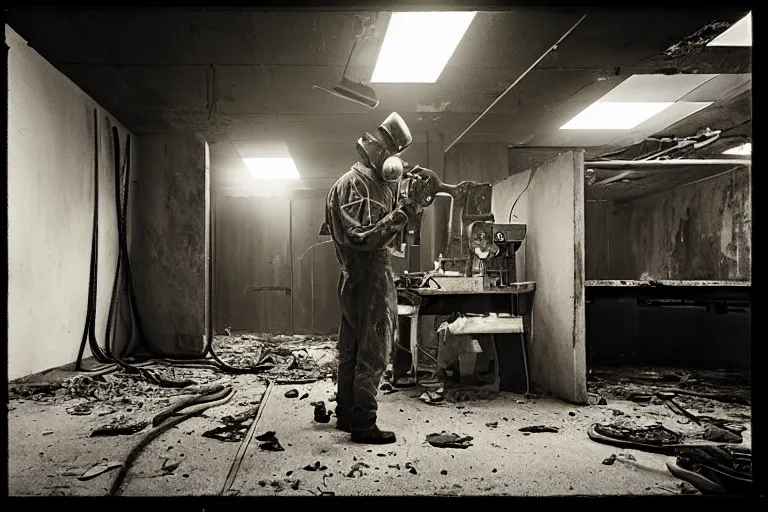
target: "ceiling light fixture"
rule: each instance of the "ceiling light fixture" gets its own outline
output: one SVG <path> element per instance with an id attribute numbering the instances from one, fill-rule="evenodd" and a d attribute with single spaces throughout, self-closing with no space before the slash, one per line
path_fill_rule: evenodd
<path id="1" fill-rule="evenodd" d="M 708 46 L 739 47 L 752 47 L 752 27 L 751 10 L 746 16 L 734 24 L 729 28 L 706 45 Z"/>
<path id="2" fill-rule="evenodd" d="M 736 147 L 727 150 L 723 152 L 723 154 L 732 155 L 747 156 L 751 156 L 751 143 L 748 142 Z"/>
<path id="3" fill-rule="evenodd" d="M 290 180 L 301 179 L 297 168 L 292 158 L 243 158 L 243 161 L 253 178 L 257 180 Z"/>
<path id="4" fill-rule="evenodd" d="M 441 74 L 475 16 L 476 12 L 402 12 L 392 14 L 374 71 L 370 83 L 435 83 Z"/>
<path id="5" fill-rule="evenodd" d="M 674 102 L 610 102 L 598 101 L 592 104 L 560 128 L 564 130 L 625 130 L 633 128 L 654 116 L 674 104 Z"/>

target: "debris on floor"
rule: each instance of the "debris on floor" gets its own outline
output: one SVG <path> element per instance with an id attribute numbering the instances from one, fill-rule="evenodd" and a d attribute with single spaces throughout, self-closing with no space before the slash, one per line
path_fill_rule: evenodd
<path id="1" fill-rule="evenodd" d="M 330 422 L 330 415 L 328 412 L 324 401 L 320 401 L 318 402 L 312 402 L 310 405 L 314 406 L 314 420 L 315 422 L 324 424 Z"/>
<path id="2" fill-rule="evenodd" d="M 444 401 L 444 391 L 442 387 L 434 390 L 427 391 L 421 394 L 419 398 L 422 402 L 432 405 L 438 404 Z"/>
<path id="3" fill-rule="evenodd" d="M 101 426 L 95 429 L 91 432 L 90 437 L 100 437 L 111 436 L 132 435 L 138 433 L 145 429 L 150 423 L 149 421 L 141 420 L 131 420 L 124 415 L 120 415 L 112 419 L 110 423 Z"/>
<path id="4" fill-rule="evenodd" d="M 173 461 L 170 459 L 164 459 L 163 465 L 162 465 L 161 469 L 164 475 L 169 475 L 173 473 L 180 465 L 180 461 Z"/>
<path id="5" fill-rule="evenodd" d="M 724 404 L 750 405 L 751 401 L 750 379 L 748 373 L 728 371 L 717 371 L 664 369 L 648 367 L 630 367 L 614 368 L 603 367 L 591 369 L 588 378 L 588 389 L 591 394 L 617 399 L 630 399 L 634 397 L 651 402 L 657 401 L 652 395 L 659 391 L 674 392 L 680 396 L 685 396 L 688 401 L 715 401 Z"/>
<path id="6" fill-rule="evenodd" d="M 299 393 L 297 389 L 291 389 L 287 391 L 284 393 L 285 398 L 295 398 L 299 396 Z"/>
<path id="7" fill-rule="evenodd" d="M 280 444 L 278 440 L 274 431 L 268 431 L 263 434 L 255 437 L 259 442 L 260 440 L 259 449 L 267 451 L 284 451 L 284 448 Z"/>
<path id="8" fill-rule="evenodd" d="M 317 461 L 313 464 L 309 464 L 303 467 L 302 469 L 306 471 L 313 471 L 311 472 L 319 471 L 323 471 L 327 469 L 327 466 L 323 465 L 318 461 Z"/>
<path id="9" fill-rule="evenodd" d="M 248 430 L 248 426 L 241 423 L 230 423 L 223 426 L 216 427 L 207 431 L 202 434 L 203 437 L 214 439 L 225 442 L 241 442 Z"/>
<path id="10" fill-rule="evenodd" d="M 667 461 L 667 468 L 674 476 L 692 485 L 702 494 L 713 495 L 724 495 L 728 494 L 743 495 L 748 495 L 754 492 L 752 469 L 752 454 L 750 449 L 729 445 L 701 445 L 682 447 L 677 450 L 675 459 Z"/>
<path id="11" fill-rule="evenodd" d="M 616 454 L 611 454 L 611 456 L 603 460 L 602 463 L 604 465 L 613 465 L 615 462 L 617 458 Z"/>
<path id="12" fill-rule="evenodd" d="M 531 426 L 519 428 L 519 431 L 525 433 L 558 433 L 559 429 L 556 427 L 540 425 Z"/>
<path id="13" fill-rule="evenodd" d="M 92 413 L 92 409 L 89 405 L 85 403 L 80 403 L 82 404 L 77 404 L 72 407 L 67 408 L 66 411 L 68 414 L 82 416 L 89 415 Z"/>
<path id="14" fill-rule="evenodd" d="M 363 462 L 356 462 L 348 472 L 347 471 L 346 477 L 351 478 L 361 477 L 364 476 L 363 468 L 370 468 L 370 466 Z"/>
<path id="15" fill-rule="evenodd" d="M 482 389 L 458 388 L 446 390 L 444 394 L 446 400 L 452 403 L 458 403 L 472 401 L 476 401 L 491 400 L 497 396 L 498 392 Z"/>
<path id="16" fill-rule="evenodd" d="M 87 470 L 80 476 L 79 475 L 78 480 L 85 481 L 89 480 L 109 471 L 120 467 L 123 465 L 122 462 L 105 460 L 105 461 L 94 465 Z"/>
<path id="17" fill-rule="evenodd" d="M 222 422 L 228 425 L 240 424 L 246 421 L 255 417 L 259 409 L 259 405 L 248 409 L 240 413 L 232 415 L 227 415 L 221 418 Z"/>
<path id="18" fill-rule="evenodd" d="M 440 434 L 434 433 L 426 436 L 426 440 L 430 445 L 441 448 L 454 448 L 465 449 L 472 446 L 471 442 L 474 438 L 470 436 L 460 436 L 456 434 L 448 434 L 444 432 Z"/>
<path id="19" fill-rule="evenodd" d="M 741 443 L 743 440 L 742 436 L 730 430 L 716 426 L 709 426 L 704 432 L 704 439 L 715 442 L 728 443 Z"/>

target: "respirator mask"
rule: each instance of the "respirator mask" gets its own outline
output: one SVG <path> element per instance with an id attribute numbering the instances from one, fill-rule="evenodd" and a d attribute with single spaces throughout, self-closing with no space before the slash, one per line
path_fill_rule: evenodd
<path id="1" fill-rule="evenodd" d="M 384 161 L 381 170 L 381 176 L 384 181 L 392 183 L 400 181 L 404 173 L 405 164 L 398 155 L 388 157 Z"/>

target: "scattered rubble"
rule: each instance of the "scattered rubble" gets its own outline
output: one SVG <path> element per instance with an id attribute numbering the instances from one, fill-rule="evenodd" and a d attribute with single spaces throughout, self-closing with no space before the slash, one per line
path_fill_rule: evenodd
<path id="1" fill-rule="evenodd" d="M 280 444 L 278 440 L 274 431 L 268 431 L 263 434 L 255 437 L 260 443 L 259 448 L 266 451 L 284 451 L 284 448 Z"/>
<path id="2" fill-rule="evenodd" d="M 306 471 L 313 471 L 311 472 L 320 471 L 325 471 L 327 468 L 327 466 L 323 465 L 318 461 L 317 461 L 313 464 L 309 464 L 303 467 L 302 469 Z"/>
<path id="3" fill-rule="evenodd" d="M 703 435 L 705 440 L 722 443 L 741 443 L 743 440 L 742 436 L 730 430 L 716 426 L 711 426 L 706 429 Z"/>
<path id="4" fill-rule="evenodd" d="M 203 437 L 214 439 L 225 442 L 240 442 L 245 436 L 248 429 L 248 425 L 244 425 L 241 423 L 230 423 L 225 425 L 214 428 L 207 431 L 202 434 Z"/>
<path id="5" fill-rule="evenodd" d="M 559 428 L 555 427 L 540 425 L 535 425 L 533 426 L 523 427 L 519 429 L 519 431 L 527 434 L 534 433 L 559 433 Z"/>
<path id="6" fill-rule="evenodd" d="M 346 477 L 351 478 L 360 477 L 364 476 L 363 468 L 370 468 L 370 466 L 363 462 L 356 462 L 349 471 L 346 475 Z"/>
<path id="7" fill-rule="evenodd" d="M 112 419 L 110 423 L 99 427 L 91 432 L 90 437 L 120 436 L 121 435 L 132 435 L 142 431 L 151 423 L 149 421 L 141 420 L 131 420 L 124 415 L 120 415 Z"/>
<path id="8" fill-rule="evenodd" d="M 428 404 L 433 405 L 441 403 L 444 399 L 443 389 L 442 387 L 435 390 L 426 391 L 420 395 L 419 399 L 423 402 Z"/>
<path id="9" fill-rule="evenodd" d="M 454 448 L 465 449 L 472 446 L 471 442 L 474 438 L 470 436 L 460 436 L 456 434 L 448 434 L 443 432 L 440 434 L 434 433 L 426 436 L 426 440 L 430 445 L 441 448 Z"/>
<path id="10" fill-rule="evenodd" d="M 81 475 L 78 478 L 78 480 L 85 481 L 92 479 L 104 473 L 120 467 L 123 465 L 122 462 L 114 461 L 109 461 L 105 459 L 104 462 L 99 463 L 92 466 Z"/>
<path id="11" fill-rule="evenodd" d="M 588 387 L 590 398 L 594 395 L 617 399 L 630 399 L 634 396 L 649 402 L 660 402 L 653 395 L 658 391 L 673 392 L 680 398 L 684 395 L 688 401 L 718 401 L 724 404 L 750 405 L 751 394 L 750 379 L 748 373 L 725 371 L 693 371 L 645 367 L 625 368 L 593 368 L 588 377 Z"/>
<path id="12" fill-rule="evenodd" d="M 71 415 L 82 415 L 80 416 L 89 415 L 92 413 L 92 408 L 86 403 L 82 403 L 66 409 L 66 412 Z"/>
<path id="13" fill-rule="evenodd" d="M 616 454 L 611 454 L 611 456 L 603 460 L 602 463 L 604 465 L 613 465 L 615 462 L 617 458 Z"/>
<path id="14" fill-rule="evenodd" d="M 287 398 L 296 398 L 300 395 L 299 394 L 298 390 L 294 389 L 289 389 L 291 390 L 286 391 L 284 395 Z"/>
<path id="15" fill-rule="evenodd" d="M 330 422 L 330 415 L 326 409 L 325 402 L 320 401 L 318 402 L 312 402 L 310 405 L 314 406 L 314 420 L 315 422 L 324 424 Z"/>

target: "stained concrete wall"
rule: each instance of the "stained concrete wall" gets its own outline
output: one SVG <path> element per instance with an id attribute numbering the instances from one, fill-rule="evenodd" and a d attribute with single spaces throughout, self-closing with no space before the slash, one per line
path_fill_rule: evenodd
<path id="1" fill-rule="evenodd" d="M 137 166 L 139 171 L 133 184 L 135 208 L 131 219 L 135 232 L 131 250 L 131 255 L 139 313 L 149 347 L 180 355 L 202 353 L 205 330 L 206 259 L 206 141 L 192 135 L 147 135 L 140 137 Z"/>
<path id="2" fill-rule="evenodd" d="M 749 280 L 751 276 L 751 172 L 747 169 L 739 169 L 694 183 L 626 202 L 587 201 L 586 208 L 587 279 L 638 279 L 644 272 L 656 279 L 741 280 Z"/>
<path id="3" fill-rule="evenodd" d="M 94 191 L 95 130 L 93 110 L 97 111 L 99 142 L 99 246 L 96 332 L 99 342 L 103 344 L 118 247 L 115 205 L 111 126 L 117 124 L 123 145 L 127 131 L 107 112 L 30 47 L 6 24 L 5 31 L 8 53 L 8 255 L 9 283 L 8 300 L 8 378 L 13 379 L 73 362 L 76 358 L 86 318 Z M 84 356 L 91 356 L 87 348 Z"/>
<path id="4" fill-rule="evenodd" d="M 654 279 L 747 280 L 751 279 L 751 172 L 742 169 L 624 203 L 587 202 L 585 214 L 586 234 L 586 279 L 639 279 L 644 272 Z M 665 364 L 694 367 L 725 367 L 747 369 L 750 365 L 750 314 L 719 314 L 702 309 L 639 307 L 634 300 L 597 301 L 587 306 L 587 339 L 590 364 Z"/>

